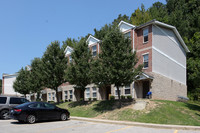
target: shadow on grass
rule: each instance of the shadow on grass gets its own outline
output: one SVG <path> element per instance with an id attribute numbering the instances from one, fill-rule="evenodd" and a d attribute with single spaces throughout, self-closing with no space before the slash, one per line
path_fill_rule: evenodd
<path id="1" fill-rule="evenodd" d="M 196 111 L 200 111 L 200 106 L 195 104 L 188 103 L 184 103 L 187 105 L 185 106 L 192 110 Z"/>
<path id="2" fill-rule="evenodd" d="M 101 112 L 101 113 L 114 110 L 118 108 L 119 108 L 119 101 L 117 100 L 108 100 L 104 101 L 100 101 L 99 103 L 95 104 L 93 110 L 98 111 L 96 112 Z M 122 100 L 122 106 L 121 107 L 129 106 L 130 105 L 134 103 L 134 100 Z"/>
<path id="3" fill-rule="evenodd" d="M 81 106 L 89 105 L 93 103 L 95 101 L 77 101 L 75 102 L 69 103 L 68 106 L 72 108 L 74 107 Z"/>

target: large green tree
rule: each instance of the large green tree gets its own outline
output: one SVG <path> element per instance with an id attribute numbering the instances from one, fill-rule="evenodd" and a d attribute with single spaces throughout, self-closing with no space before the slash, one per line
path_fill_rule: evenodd
<path id="1" fill-rule="evenodd" d="M 125 37 L 120 31 L 118 28 L 113 28 L 110 32 L 109 31 L 103 40 L 101 46 L 101 52 L 98 59 L 94 61 L 92 69 L 93 79 L 95 79 L 93 82 L 99 86 L 108 85 L 114 84 L 117 89 L 118 94 L 118 98 L 120 102 L 120 108 L 121 106 L 120 93 L 119 89 L 123 86 L 127 85 L 131 83 L 136 79 L 136 75 L 140 75 L 142 67 L 140 64 L 137 68 L 136 65 L 138 61 L 135 50 L 134 52 L 133 52 L 130 45 L 131 43 L 130 39 Z"/>
<path id="2" fill-rule="evenodd" d="M 74 39 L 70 38 L 67 38 L 66 40 L 62 42 L 64 44 L 62 46 L 65 50 L 67 46 L 69 46 L 73 48 L 75 47 L 78 41 L 79 40 L 77 40 L 73 38 Z"/>
<path id="3" fill-rule="evenodd" d="M 56 91 L 56 96 L 58 104 L 60 102 L 59 99 L 58 88 L 61 84 L 65 82 L 65 78 L 64 78 L 66 67 L 67 69 L 67 58 L 65 57 L 64 48 L 62 48 L 61 49 L 60 44 L 58 41 L 54 41 L 48 46 L 42 58 L 43 70 L 44 74 L 43 72 L 44 85 L 45 87 L 53 89 Z"/>
<path id="4" fill-rule="evenodd" d="M 195 96 L 195 100 L 198 100 L 198 96 L 200 96 L 200 82 L 199 84 L 200 78 L 200 59 L 199 61 L 200 57 L 200 32 L 196 32 L 193 37 L 193 38 L 189 40 L 188 44 L 191 44 L 189 45 L 190 53 L 188 54 L 189 58 L 187 61 L 187 65 L 188 79 L 188 84 L 190 87 L 188 89 L 189 92 L 194 94 Z"/>
<path id="5" fill-rule="evenodd" d="M 137 26 L 145 23 L 153 19 L 151 17 L 148 10 L 145 10 L 145 8 L 143 4 L 141 5 L 141 9 L 137 8 L 139 9 L 135 10 L 134 14 L 133 12 L 130 19 L 131 19 L 131 22 L 132 24 Z"/>
<path id="6" fill-rule="evenodd" d="M 31 87 L 31 92 L 33 93 L 37 93 L 37 100 L 39 100 L 41 91 L 44 87 L 43 74 L 44 76 L 43 70 L 43 66 L 42 62 L 40 58 L 34 58 L 34 60 L 32 60 L 31 65 L 31 73 L 30 77 Z"/>
<path id="7" fill-rule="evenodd" d="M 81 39 L 79 43 L 78 44 L 74 49 L 73 53 L 71 54 L 73 61 L 68 67 L 66 73 L 66 80 L 72 84 L 75 85 L 75 89 L 77 89 L 81 91 L 81 98 L 85 99 L 84 98 L 84 92 L 86 88 L 87 85 L 91 83 L 90 62 L 92 60 L 92 56 L 90 51 L 88 49 L 88 44 L 87 44 L 85 39 Z"/>
<path id="8" fill-rule="evenodd" d="M 22 67 L 18 73 L 18 75 L 13 85 L 13 87 L 15 90 L 17 92 L 24 95 L 26 98 L 26 95 L 30 93 L 31 89 L 30 77 L 30 73 L 31 73 L 27 68 L 26 66 L 25 69 L 23 68 Z"/>

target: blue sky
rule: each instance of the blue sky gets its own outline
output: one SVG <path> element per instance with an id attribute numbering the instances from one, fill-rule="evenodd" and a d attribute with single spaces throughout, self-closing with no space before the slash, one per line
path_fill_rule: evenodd
<path id="1" fill-rule="evenodd" d="M 100 29 L 103 25 L 111 23 L 120 14 L 125 14 L 129 16 L 139 7 L 141 7 L 141 3 L 144 4 L 146 9 L 150 7 L 155 2 L 159 1 L 166 4 L 166 0 L 98 0 L 100 1 L 94 0 L 1 0 L 0 3 L 0 70 L 0 79 L 2 78 L 2 74 L 5 73 L 11 74 L 16 72 L 23 67 L 30 64 L 32 59 L 36 57 L 41 57 L 45 51 L 47 46 L 53 41 L 58 40 L 62 43 L 67 37 L 76 38 L 87 35 L 89 33 L 94 34 L 94 28 Z"/>

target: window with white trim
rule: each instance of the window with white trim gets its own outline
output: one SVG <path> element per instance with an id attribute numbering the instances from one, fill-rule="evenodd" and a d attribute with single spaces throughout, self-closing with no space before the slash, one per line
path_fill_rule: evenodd
<path id="1" fill-rule="evenodd" d="M 69 90 L 70 98 L 72 101 L 73 97 L 73 91 L 71 90 Z"/>
<path id="2" fill-rule="evenodd" d="M 124 36 L 131 39 L 131 32 L 128 32 L 124 34 Z"/>
<path id="3" fill-rule="evenodd" d="M 126 85 L 124 91 L 125 95 L 130 95 L 131 93 L 130 85 Z"/>
<path id="4" fill-rule="evenodd" d="M 48 93 L 49 98 L 49 102 L 51 99 L 51 93 Z"/>
<path id="5" fill-rule="evenodd" d="M 86 88 L 85 93 L 86 98 L 90 98 L 90 88 Z"/>
<path id="6" fill-rule="evenodd" d="M 96 87 L 92 87 L 92 96 L 93 98 L 97 98 L 97 88 Z"/>
<path id="7" fill-rule="evenodd" d="M 144 43 L 148 42 L 148 35 L 149 31 L 148 28 L 145 28 L 143 31 L 143 41 Z"/>
<path id="8" fill-rule="evenodd" d="M 65 93 L 65 99 L 68 99 L 68 91 L 63 92 Z"/>
<path id="9" fill-rule="evenodd" d="M 95 46 L 92 46 L 92 56 L 96 56 L 97 54 L 97 45 L 93 45 Z"/>
<path id="10" fill-rule="evenodd" d="M 116 88 L 115 86 L 115 96 L 118 96 L 117 86 Z M 121 89 L 119 87 L 119 92 L 121 95 Z"/>
<path id="11" fill-rule="evenodd" d="M 144 56 L 143 54 L 143 62 L 144 68 L 148 68 L 149 56 L 149 54 L 145 54 Z"/>
<path id="12" fill-rule="evenodd" d="M 70 54 L 69 58 L 69 62 L 72 63 L 72 58 Z"/>
<path id="13" fill-rule="evenodd" d="M 55 92 L 52 92 L 52 99 L 54 102 L 55 98 Z"/>

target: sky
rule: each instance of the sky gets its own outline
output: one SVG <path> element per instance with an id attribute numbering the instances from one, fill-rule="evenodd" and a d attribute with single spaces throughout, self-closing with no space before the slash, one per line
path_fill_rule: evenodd
<path id="1" fill-rule="evenodd" d="M 61 46 L 63 41 L 65 41 L 68 37 L 78 39 L 78 37 L 84 36 L 89 33 L 94 35 L 94 28 L 99 29 L 105 25 L 110 23 L 117 18 L 119 14 L 130 16 L 143 3 L 146 9 L 150 7 L 154 3 L 158 1 L 166 4 L 166 0 L 97 0 L 31 0 L 0 0 L 0 79 L 2 79 L 2 73 L 11 74 L 18 72 L 21 68 L 31 64 L 31 60 L 33 60 L 36 56 L 41 58 L 47 47 L 51 42 L 56 40 L 60 41 Z"/>

